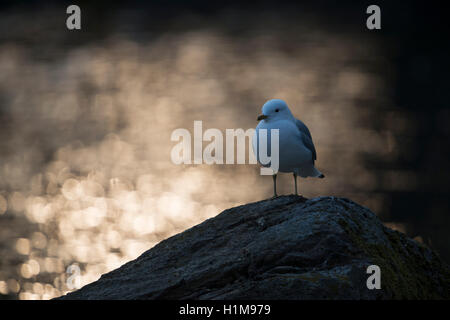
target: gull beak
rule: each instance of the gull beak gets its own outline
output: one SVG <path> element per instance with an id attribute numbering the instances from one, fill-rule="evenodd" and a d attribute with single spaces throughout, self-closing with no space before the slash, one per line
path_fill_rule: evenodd
<path id="1" fill-rule="evenodd" d="M 257 121 L 262 121 L 260 120 L 266 119 L 269 117 L 263 114 L 261 116 L 260 114 L 257 118 Z"/>

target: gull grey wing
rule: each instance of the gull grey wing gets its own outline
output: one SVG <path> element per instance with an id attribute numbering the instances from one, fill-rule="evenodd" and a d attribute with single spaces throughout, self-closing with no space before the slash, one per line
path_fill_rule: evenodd
<path id="1" fill-rule="evenodd" d="M 307 148 L 311 151 L 313 156 L 313 160 L 316 160 L 317 158 L 315 147 L 313 143 L 311 134 L 309 130 L 305 124 L 301 121 L 299 119 L 295 119 L 295 122 L 297 127 L 300 131 L 301 133 L 302 141 Z"/>

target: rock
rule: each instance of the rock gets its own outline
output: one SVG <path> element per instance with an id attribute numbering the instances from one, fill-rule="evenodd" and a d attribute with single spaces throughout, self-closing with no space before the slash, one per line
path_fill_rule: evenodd
<path id="1" fill-rule="evenodd" d="M 430 248 L 388 228 L 369 210 L 347 199 L 332 197 L 308 199 L 291 195 L 244 205 L 226 210 L 215 217 L 161 242 L 134 260 L 109 273 L 103 275 L 99 280 L 58 299 L 450 299 L 450 269 Z M 381 289 L 368 289 L 366 283 L 369 276 L 366 269 L 371 265 L 379 265 L 381 272 Z"/>

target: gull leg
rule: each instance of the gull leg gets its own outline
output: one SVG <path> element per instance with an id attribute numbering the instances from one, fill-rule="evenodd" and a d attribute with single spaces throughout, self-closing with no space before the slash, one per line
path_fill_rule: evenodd
<path id="1" fill-rule="evenodd" d="M 273 180 L 273 186 L 274 194 L 273 198 L 276 198 L 277 197 L 276 186 L 276 182 L 277 174 L 273 174 L 272 176 Z"/>
<path id="2" fill-rule="evenodd" d="M 294 179 L 295 191 L 295 195 L 299 196 L 298 195 L 297 184 L 297 174 L 295 173 L 293 173 Z"/>

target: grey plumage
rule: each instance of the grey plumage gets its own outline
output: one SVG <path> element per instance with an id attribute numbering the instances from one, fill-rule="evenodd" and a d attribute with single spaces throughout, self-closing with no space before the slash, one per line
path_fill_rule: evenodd
<path id="1" fill-rule="evenodd" d="M 299 119 L 295 119 L 296 127 L 300 130 L 301 134 L 302 141 L 307 148 L 311 151 L 312 155 L 313 164 L 315 163 L 314 162 L 317 158 L 317 156 L 314 144 L 312 140 L 312 137 L 310 132 L 306 125 L 300 120 Z"/>

